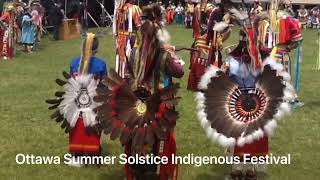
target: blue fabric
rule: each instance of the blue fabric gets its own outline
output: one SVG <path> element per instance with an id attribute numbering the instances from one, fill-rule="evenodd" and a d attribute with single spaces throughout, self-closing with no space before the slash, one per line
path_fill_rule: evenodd
<path id="1" fill-rule="evenodd" d="M 295 92 L 297 93 L 299 90 L 300 73 L 300 52 L 301 42 L 298 42 L 298 46 L 296 50 L 296 60 L 295 75 L 295 79 L 294 84 Z"/>
<path id="2" fill-rule="evenodd" d="M 23 16 L 22 25 L 22 29 L 21 42 L 27 44 L 32 44 L 34 43 L 35 33 L 35 29 L 33 28 L 35 28 L 32 23 L 32 18 L 30 16 L 26 15 Z"/>
<path id="3" fill-rule="evenodd" d="M 101 76 L 107 75 L 107 68 L 106 64 L 102 59 L 95 57 L 91 57 L 89 65 L 88 72 L 89 74 L 93 74 L 94 76 L 98 76 L 103 77 Z M 73 58 L 70 64 L 70 73 L 73 74 L 77 73 L 80 61 L 80 57 L 77 57 Z"/>
<path id="4" fill-rule="evenodd" d="M 240 88 L 248 88 L 255 87 L 255 81 L 256 77 L 254 75 L 251 71 L 248 65 L 242 63 L 238 61 L 231 56 L 229 56 L 228 55 L 227 60 L 229 64 L 229 75 L 234 82 L 238 84 Z M 243 72 L 241 73 L 241 65 L 243 69 L 242 70 Z M 245 75 L 243 78 L 242 75 Z"/>

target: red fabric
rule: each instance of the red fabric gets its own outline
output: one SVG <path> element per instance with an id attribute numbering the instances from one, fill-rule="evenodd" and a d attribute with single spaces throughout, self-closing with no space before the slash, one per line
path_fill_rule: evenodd
<path id="1" fill-rule="evenodd" d="M 164 157 L 164 156 L 168 157 L 168 164 L 162 164 L 160 167 L 160 180 L 167 180 L 166 178 L 169 174 L 169 179 L 176 180 L 178 176 L 178 165 L 172 164 L 172 157 L 173 153 L 175 156 L 176 152 L 176 144 L 173 131 L 171 131 L 169 135 L 169 139 L 168 140 L 164 142 L 164 145 L 163 152 L 159 154 L 159 156 Z"/>
<path id="2" fill-rule="evenodd" d="M 278 44 L 287 44 L 288 40 L 290 40 L 290 34 L 287 33 L 287 23 L 286 19 L 280 19 L 279 26 L 280 29 L 279 30 Z"/>
<path id="3" fill-rule="evenodd" d="M 247 36 L 249 44 L 248 46 L 249 46 L 248 48 L 250 56 L 253 61 L 252 60 L 253 65 L 253 69 L 256 70 L 257 70 L 261 69 L 262 65 L 261 67 L 261 57 L 260 59 L 258 51 L 257 47 L 258 47 L 254 37 L 254 32 L 252 28 L 248 28 L 247 31 Z"/>
<path id="4" fill-rule="evenodd" d="M 0 29 L 0 59 L 4 58 L 8 59 L 12 59 L 13 57 L 14 50 L 12 46 L 12 39 L 10 39 L 7 35 L 7 37 L 4 36 L 6 31 Z M 9 47 L 9 45 L 10 43 L 11 45 L 11 47 Z M 11 43 L 10 42 L 11 40 Z"/>
<path id="5" fill-rule="evenodd" d="M 170 9 L 170 10 L 167 11 L 166 15 L 166 19 L 168 24 L 172 24 L 174 20 L 174 11 Z"/>
<path id="6" fill-rule="evenodd" d="M 268 154 L 268 138 L 269 137 L 265 136 L 263 138 L 256 140 L 253 142 L 249 144 L 245 144 L 245 145 L 241 147 L 237 146 L 235 146 L 234 151 L 234 156 L 239 156 L 242 162 L 243 160 L 243 155 L 246 154 L 250 154 L 251 156 L 255 156 L 259 157 L 260 156 L 264 156 Z"/>
<path id="7" fill-rule="evenodd" d="M 97 134 L 93 134 L 87 135 L 85 127 L 81 115 L 78 119 L 76 124 L 74 128 L 72 128 L 69 134 L 69 150 L 71 153 L 82 154 L 100 154 L 100 136 Z"/>

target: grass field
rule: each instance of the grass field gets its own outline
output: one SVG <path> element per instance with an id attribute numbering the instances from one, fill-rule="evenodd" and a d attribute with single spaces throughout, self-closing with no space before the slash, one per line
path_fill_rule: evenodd
<path id="1" fill-rule="evenodd" d="M 68 70 L 68 65 L 72 57 L 80 53 L 81 40 L 60 41 L 54 42 L 45 37 L 41 43 L 41 51 L 29 55 L 18 51 L 17 57 L 12 61 L 0 61 L 0 179 L 6 180 L 17 179 L 27 180 L 48 179 L 68 179 L 72 180 L 93 179 L 104 180 L 123 179 L 123 168 L 121 164 L 111 165 L 106 165 L 100 168 L 89 167 L 85 168 L 75 168 L 64 165 L 16 165 L 15 156 L 19 153 L 46 156 L 50 155 L 63 157 L 68 151 L 68 137 L 60 128 L 58 124 L 50 119 L 50 114 L 44 101 L 48 98 L 53 96 L 58 87 L 54 83 L 55 78 L 60 77 L 63 70 Z M 320 159 L 319 155 L 320 145 L 320 71 L 313 70 L 317 56 L 317 33 L 311 29 L 303 32 L 304 37 L 303 48 L 303 59 L 301 71 L 301 90 L 299 94 L 301 99 L 305 104 L 302 108 L 294 110 L 292 114 L 279 124 L 274 137 L 270 140 L 270 152 L 274 155 L 286 155 L 290 152 L 292 164 L 287 166 L 275 165 L 270 165 L 266 174 L 259 175 L 260 179 L 281 180 L 317 180 L 320 176 Z M 188 74 L 189 54 L 185 52 L 178 52 L 186 62 L 185 69 L 185 76 L 181 81 L 182 87 L 180 94 L 183 98 L 178 107 L 181 116 L 177 123 L 176 130 L 176 137 L 179 155 L 186 155 L 190 153 L 197 155 L 224 155 L 224 150 L 216 144 L 209 141 L 206 137 L 196 118 L 194 95 L 186 90 L 186 85 Z M 190 165 L 181 165 L 179 170 L 180 180 L 208 180 L 223 179 L 230 171 L 230 167 L 226 165 L 208 165 L 197 167 Z M 192 44 L 191 31 L 177 26 L 169 26 L 172 38 L 172 43 L 177 46 L 183 46 L 188 47 Z M 99 56 L 107 60 L 109 67 L 113 67 L 114 57 L 114 49 L 111 34 L 107 35 L 101 40 Z M 101 137 L 104 155 L 118 155 L 124 151 L 118 142 L 106 142 L 106 136 Z M 226 44 L 232 44 L 237 43 L 237 36 L 238 32 L 234 30 L 234 34 Z"/>

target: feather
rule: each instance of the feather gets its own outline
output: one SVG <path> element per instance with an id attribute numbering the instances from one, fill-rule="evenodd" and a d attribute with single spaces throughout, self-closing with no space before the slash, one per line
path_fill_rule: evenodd
<path id="1" fill-rule="evenodd" d="M 60 104 L 56 104 L 54 105 L 49 107 L 48 109 L 51 110 L 56 109 L 59 105 Z"/>
<path id="2" fill-rule="evenodd" d="M 59 98 L 61 98 L 65 93 L 66 92 L 62 92 L 58 91 L 59 92 L 55 92 L 55 96 Z"/>
<path id="3" fill-rule="evenodd" d="M 60 112 L 61 111 L 57 110 L 51 115 L 51 119 L 54 119 L 60 116 L 61 116 Z"/>
<path id="4" fill-rule="evenodd" d="M 60 79 L 56 79 L 56 83 L 61 86 L 63 86 L 68 83 Z"/>
<path id="5" fill-rule="evenodd" d="M 212 65 L 213 66 L 209 66 L 206 70 L 205 73 L 201 78 L 199 85 L 198 83 L 198 87 L 200 90 L 204 90 L 208 89 L 208 85 L 212 77 L 216 77 L 217 75 L 218 70 L 219 72 L 219 68 L 216 67 Z"/>
<path id="6" fill-rule="evenodd" d="M 276 129 L 277 123 L 275 120 L 271 120 L 273 121 L 269 121 L 264 127 L 264 130 L 267 134 L 268 136 L 272 136 L 274 132 L 275 127 Z"/>
<path id="7" fill-rule="evenodd" d="M 161 42 L 159 43 L 165 44 L 169 43 L 170 39 L 170 37 L 169 33 L 166 29 L 162 28 L 159 28 L 157 31 L 156 35 L 157 39 Z"/>
<path id="8" fill-rule="evenodd" d="M 109 74 L 108 72 L 110 79 L 111 79 L 118 84 L 122 84 L 124 81 L 112 67 L 109 71 Z"/>
<path id="9" fill-rule="evenodd" d="M 127 126 L 126 126 L 122 129 L 120 139 L 121 144 L 126 144 L 127 143 L 129 138 L 131 134 L 131 129 Z"/>
<path id="10" fill-rule="evenodd" d="M 136 129 L 133 139 L 133 142 L 132 146 L 134 146 L 138 148 L 141 148 L 144 144 L 145 140 L 144 142 L 145 134 L 145 129 L 144 127 L 140 127 Z"/>
<path id="11" fill-rule="evenodd" d="M 221 32 L 225 30 L 225 29 L 229 27 L 229 26 L 226 22 L 222 21 L 222 22 L 215 23 L 214 27 L 213 28 L 214 31 Z"/>
<path id="12" fill-rule="evenodd" d="M 70 79 L 71 78 L 70 74 L 64 71 L 63 71 L 62 75 L 63 73 L 63 75 L 66 79 Z"/>
<path id="13" fill-rule="evenodd" d="M 61 121 L 65 120 L 63 116 L 61 115 L 57 117 L 55 121 L 58 122 L 63 122 Z"/>
<path id="14" fill-rule="evenodd" d="M 64 99 L 50 99 L 48 100 L 44 101 L 49 104 L 58 104 Z"/>

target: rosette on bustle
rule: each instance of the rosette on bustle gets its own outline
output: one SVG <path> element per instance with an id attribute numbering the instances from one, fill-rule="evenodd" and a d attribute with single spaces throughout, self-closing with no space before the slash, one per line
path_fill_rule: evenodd
<path id="1" fill-rule="evenodd" d="M 178 103 L 179 98 L 175 96 L 179 87 L 179 84 L 174 84 L 166 88 L 153 93 L 149 92 L 144 88 L 138 88 L 133 90 L 112 68 L 109 73 L 109 77 L 106 77 L 102 83 L 107 86 L 99 85 L 97 89 L 97 95 L 94 100 L 103 104 L 95 109 L 98 113 L 97 117 L 104 129 L 104 133 L 108 135 L 109 133 L 112 140 L 119 138 L 121 143 L 125 144 L 131 141 L 133 148 L 141 148 L 146 144 L 152 146 L 155 142 L 156 138 L 161 139 L 165 139 L 165 134 L 175 127 L 176 121 L 178 117 L 178 112 L 171 108 Z"/>
<path id="2" fill-rule="evenodd" d="M 272 58 L 268 58 L 264 61 L 262 73 L 256 77 L 255 87 L 249 88 L 241 88 L 227 75 L 223 71 L 216 67 L 212 66 L 208 68 L 203 76 L 199 85 L 200 92 L 198 92 L 196 97 L 198 114 L 198 118 L 208 137 L 217 142 L 224 147 L 231 147 L 235 145 L 241 146 L 263 137 L 265 134 L 270 136 L 277 125 L 277 120 L 280 120 L 285 114 L 289 113 L 291 108 L 289 102 L 294 98 L 294 91 L 292 85 L 289 84 L 290 78 L 289 74 L 283 71 L 283 66 L 276 63 Z"/>
<path id="3" fill-rule="evenodd" d="M 67 80 L 56 79 L 57 84 L 63 87 L 64 91 L 59 91 L 55 93 L 56 98 L 45 101 L 53 106 L 49 107 L 50 110 L 57 109 L 50 117 L 58 122 L 62 122 L 61 126 L 65 131 L 67 133 L 74 127 L 77 121 L 80 114 L 81 114 L 83 118 L 84 126 L 89 130 L 97 130 L 98 126 L 96 119 L 96 115 L 93 109 L 98 106 L 97 102 L 93 101 L 93 98 L 96 94 L 96 89 L 98 81 L 94 79 L 92 75 L 78 75 L 76 79 L 72 78 L 68 73 L 64 72 L 63 71 L 63 75 Z"/>

